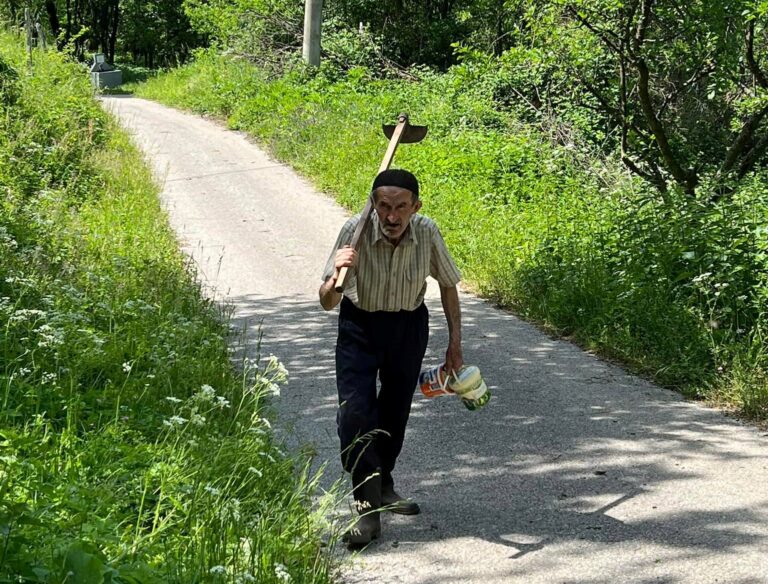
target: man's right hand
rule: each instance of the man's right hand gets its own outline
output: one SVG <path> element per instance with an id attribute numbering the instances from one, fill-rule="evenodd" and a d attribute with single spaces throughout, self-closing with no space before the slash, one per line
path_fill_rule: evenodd
<path id="1" fill-rule="evenodd" d="M 346 267 L 353 267 L 357 265 L 358 255 L 357 251 L 353 248 L 349 246 L 346 246 L 337 250 L 335 258 L 335 266 L 336 270 L 334 276 L 334 282 L 338 278 L 341 268 Z"/>
<path id="2" fill-rule="evenodd" d="M 340 274 L 341 269 L 345 267 L 349 268 L 357 265 L 358 255 L 356 251 L 350 246 L 346 246 L 337 250 L 334 263 L 335 269 L 334 274 L 326 280 L 320 288 L 319 295 L 321 304 L 325 310 L 330 310 L 340 302 L 342 295 L 335 291 L 335 286 Z"/>

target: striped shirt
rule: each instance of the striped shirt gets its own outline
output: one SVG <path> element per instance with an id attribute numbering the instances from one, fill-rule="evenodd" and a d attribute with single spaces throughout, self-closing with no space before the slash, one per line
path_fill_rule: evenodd
<path id="1" fill-rule="evenodd" d="M 413 214 L 402 240 L 394 247 L 384 236 L 380 227 L 377 214 L 372 212 L 371 224 L 361 238 L 358 253 L 358 266 L 347 274 L 344 293 L 357 307 L 367 311 L 384 311 L 415 310 L 423 301 L 427 287 L 426 278 L 431 275 L 443 287 L 453 287 L 461 280 L 460 274 L 434 221 L 422 215 Z M 335 270 L 335 251 L 350 244 L 361 213 L 348 220 L 341 230 L 324 269 L 323 282 L 331 277 Z"/>

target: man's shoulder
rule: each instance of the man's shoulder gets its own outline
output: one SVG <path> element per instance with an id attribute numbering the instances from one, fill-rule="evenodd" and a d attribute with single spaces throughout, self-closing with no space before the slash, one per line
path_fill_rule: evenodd
<path id="1" fill-rule="evenodd" d="M 420 234 L 424 235 L 428 234 L 431 236 L 439 233 L 439 229 L 435 221 L 429 217 L 419 214 L 414 214 L 412 217 L 411 222 L 416 232 L 417 236 Z"/>
<path id="2" fill-rule="evenodd" d="M 357 226 L 361 218 L 362 213 L 358 213 L 353 216 L 348 218 L 341 229 L 342 234 L 344 232 L 353 231 Z"/>

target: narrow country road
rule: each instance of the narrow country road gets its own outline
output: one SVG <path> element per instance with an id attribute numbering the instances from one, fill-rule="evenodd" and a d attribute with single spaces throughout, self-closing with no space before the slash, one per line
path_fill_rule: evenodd
<path id="1" fill-rule="evenodd" d="M 426 584 L 451 583 L 702 583 L 768 584 L 768 435 L 638 379 L 568 343 L 550 339 L 535 328 L 477 298 L 463 294 L 465 358 L 481 368 L 494 396 L 487 407 L 472 413 L 450 396 L 431 401 L 416 395 L 405 448 L 395 475 L 400 490 L 422 503 L 422 515 L 410 517 L 385 516 L 383 539 L 352 559 L 344 572 L 345 582 Z M 196 260 L 202 277 L 220 299 L 227 299 L 253 339 L 263 325 L 262 353 L 276 353 L 291 372 L 279 402 L 281 430 L 295 440 L 313 444 L 321 460 L 329 460 L 329 479 L 341 476 L 335 431 L 335 390 L 333 356 L 336 312 L 324 313 L 316 300 L 322 268 L 346 213 L 286 167 L 272 160 L 242 135 L 203 119 L 132 97 L 106 97 L 103 102 L 135 136 L 163 183 L 163 201 L 186 252 Z M 432 292 L 428 300 L 433 329 L 425 365 L 436 365 L 448 339 L 438 297 Z"/>

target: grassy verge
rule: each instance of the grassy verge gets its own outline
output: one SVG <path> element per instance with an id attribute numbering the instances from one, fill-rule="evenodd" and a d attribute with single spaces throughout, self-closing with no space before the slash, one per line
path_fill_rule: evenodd
<path id="1" fill-rule="evenodd" d="M 332 567 L 319 539 L 326 529 L 324 509 L 310 510 L 317 478 L 309 474 L 307 460 L 282 453 L 269 427 L 269 401 L 287 375 L 277 358 L 245 360 L 241 374 L 231 368 L 227 316 L 204 298 L 182 257 L 158 202 L 157 190 L 139 154 L 94 101 L 86 72 L 54 53 L 35 55 L 34 69 L 28 72 L 18 39 L 0 35 L 0 401 L 0 582 L 176 583 L 203 582 L 330 582 Z"/>
<path id="2" fill-rule="evenodd" d="M 343 73 L 328 67 L 312 74 L 298 68 L 276 78 L 244 62 L 201 53 L 195 63 L 158 77 L 136 88 L 138 94 L 179 107 L 226 118 L 231 126 L 248 131 L 349 208 L 360 209 L 385 147 L 378 125 L 391 122 L 399 111 L 409 111 L 414 123 L 430 125 L 430 135 L 422 145 L 401 147 L 396 165 L 414 170 L 423 182 L 425 212 L 437 219 L 468 280 L 483 294 L 550 328 L 687 394 L 712 399 L 758 419 L 768 417 L 767 363 L 762 343 L 766 330 L 766 254 L 768 194 L 763 176 L 756 176 L 731 198 L 711 203 L 705 191 L 698 200 L 672 192 L 664 199 L 627 178 L 616 164 L 582 147 L 575 136 L 545 134 L 494 105 L 492 84 L 484 74 L 459 65 L 444 76 L 418 71 L 419 82 L 372 80 L 362 68 Z"/>

